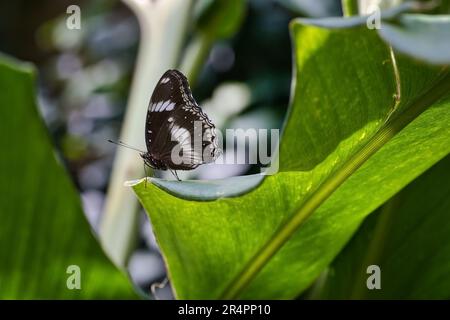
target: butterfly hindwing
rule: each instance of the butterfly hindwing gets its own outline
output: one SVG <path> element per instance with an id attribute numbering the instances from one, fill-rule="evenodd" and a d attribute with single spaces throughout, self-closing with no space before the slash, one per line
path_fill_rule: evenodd
<path id="1" fill-rule="evenodd" d="M 219 150 L 214 126 L 198 105 L 193 97 L 186 78 L 182 73 L 176 70 L 168 70 L 161 78 L 156 86 L 151 98 L 147 115 L 145 132 L 147 148 L 151 156 L 164 164 L 167 169 L 182 170 L 188 170 L 196 168 L 200 164 L 211 162 L 217 158 Z M 180 157 L 175 162 L 172 156 L 172 152 L 177 152 Z M 200 131 L 203 138 L 199 136 L 194 144 L 194 131 L 197 135 Z"/>

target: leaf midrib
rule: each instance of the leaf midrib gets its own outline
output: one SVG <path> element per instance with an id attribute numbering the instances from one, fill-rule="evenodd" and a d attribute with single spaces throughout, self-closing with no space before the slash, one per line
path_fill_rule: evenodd
<path id="1" fill-rule="evenodd" d="M 401 114 L 387 121 L 383 127 L 357 152 L 344 163 L 341 168 L 327 178 L 309 198 L 297 209 L 295 214 L 283 225 L 278 230 L 244 267 L 242 271 L 232 280 L 230 284 L 221 295 L 220 299 L 236 299 L 268 262 L 292 235 L 319 206 L 332 195 L 335 190 L 373 155 L 391 139 L 404 128 L 435 102 L 439 100 L 448 90 L 448 84 L 450 81 L 450 76 L 448 69 L 444 69 L 439 80 L 431 88 L 418 98 Z"/>

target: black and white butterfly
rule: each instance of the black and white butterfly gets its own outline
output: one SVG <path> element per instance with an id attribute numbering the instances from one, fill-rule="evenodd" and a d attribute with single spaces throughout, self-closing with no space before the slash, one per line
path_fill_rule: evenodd
<path id="1" fill-rule="evenodd" d="M 147 151 L 140 154 L 144 161 L 145 165 L 158 170 L 170 170 L 179 181 L 176 170 L 192 170 L 202 164 L 213 162 L 219 156 L 220 152 L 214 125 L 198 105 L 193 97 L 186 77 L 179 70 L 168 70 L 162 75 L 155 88 L 151 97 L 147 113 L 145 131 L 145 138 Z"/>

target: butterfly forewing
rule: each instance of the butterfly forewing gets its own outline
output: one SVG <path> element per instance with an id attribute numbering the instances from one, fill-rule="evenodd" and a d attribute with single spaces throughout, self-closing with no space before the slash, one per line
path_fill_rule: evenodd
<path id="1" fill-rule="evenodd" d="M 182 73 L 176 70 L 168 70 L 161 78 L 157 84 L 151 98 L 147 113 L 145 137 L 148 151 L 153 158 L 164 164 L 165 168 L 161 169 L 188 170 L 196 168 L 200 164 L 211 162 L 217 158 L 219 151 L 214 126 L 195 101 L 193 97 L 186 78 Z M 197 134 L 198 141 L 194 139 L 194 134 Z M 172 157 L 175 152 L 179 157 Z"/>

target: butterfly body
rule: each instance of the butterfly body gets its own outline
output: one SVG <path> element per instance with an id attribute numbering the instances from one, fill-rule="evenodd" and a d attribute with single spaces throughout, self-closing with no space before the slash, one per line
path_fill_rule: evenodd
<path id="1" fill-rule="evenodd" d="M 154 169 L 161 170 L 167 170 L 167 167 L 164 162 L 159 159 L 154 158 L 149 152 L 145 152 L 147 153 L 142 153 L 140 154 L 144 161 L 145 165 L 146 165 Z"/>
<path id="2" fill-rule="evenodd" d="M 150 167 L 160 170 L 192 170 L 202 164 L 214 161 L 221 151 L 218 147 L 215 126 L 198 105 L 193 97 L 186 77 L 180 72 L 176 70 L 167 70 L 157 84 L 150 100 L 146 119 L 145 136 L 147 152 L 141 154 L 145 164 Z"/>

